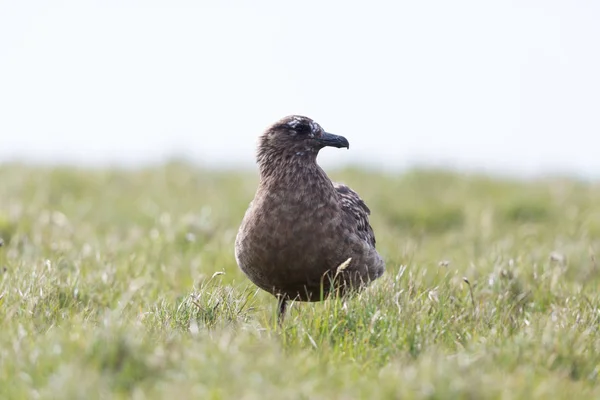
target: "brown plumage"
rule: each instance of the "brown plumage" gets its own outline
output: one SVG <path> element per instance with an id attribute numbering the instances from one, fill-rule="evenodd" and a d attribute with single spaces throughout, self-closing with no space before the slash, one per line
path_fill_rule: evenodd
<path id="1" fill-rule="evenodd" d="M 324 299 L 333 291 L 340 294 L 359 289 L 383 274 L 385 268 L 383 260 L 375 249 L 375 237 L 368 219 L 370 210 L 361 198 L 347 186 L 332 182 L 316 162 L 317 155 L 320 149 L 326 146 L 349 148 L 349 142 L 343 137 L 327 133 L 315 122 L 304 116 L 288 116 L 269 127 L 259 139 L 257 158 L 260 174 L 260 182 L 255 196 L 244 217 L 235 241 L 235 254 L 238 265 L 253 283 L 279 298 L 279 318 L 283 319 L 287 300 L 316 301 Z"/>

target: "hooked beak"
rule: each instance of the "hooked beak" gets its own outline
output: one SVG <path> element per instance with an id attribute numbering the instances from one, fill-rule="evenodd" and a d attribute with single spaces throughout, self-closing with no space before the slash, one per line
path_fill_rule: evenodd
<path id="1" fill-rule="evenodd" d="M 332 147 L 341 148 L 345 147 L 345 148 L 349 149 L 349 142 L 345 137 L 324 132 L 320 137 L 316 139 L 324 147 L 328 146 Z"/>

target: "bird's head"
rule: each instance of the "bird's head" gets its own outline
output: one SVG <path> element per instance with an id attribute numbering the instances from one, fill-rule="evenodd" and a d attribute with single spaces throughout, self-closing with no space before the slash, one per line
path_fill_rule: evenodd
<path id="1" fill-rule="evenodd" d="M 349 141 L 344 137 L 325 132 L 320 125 L 308 117 L 296 115 L 292 115 L 279 120 L 268 128 L 259 139 L 258 149 L 259 163 L 261 156 L 270 158 L 277 157 L 282 157 L 287 160 L 298 159 L 315 159 L 319 151 L 324 147 L 349 148 Z"/>

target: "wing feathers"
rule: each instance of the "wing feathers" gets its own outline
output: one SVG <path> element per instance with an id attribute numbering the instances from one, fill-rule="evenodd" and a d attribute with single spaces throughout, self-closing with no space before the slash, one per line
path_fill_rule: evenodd
<path id="1" fill-rule="evenodd" d="M 342 209 L 346 216 L 349 223 L 354 224 L 356 233 L 359 237 L 367 242 L 374 247 L 376 243 L 374 233 L 369 223 L 370 210 L 363 200 L 359 196 L 357 193 L 344 184 L 334 183 L 334 187 L 339 197 Z"/>

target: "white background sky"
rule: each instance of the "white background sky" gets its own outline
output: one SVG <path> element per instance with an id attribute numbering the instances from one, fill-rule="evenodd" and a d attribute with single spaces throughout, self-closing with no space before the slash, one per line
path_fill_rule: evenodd
<path id="1" fill-rule="evenodd" d="M 249 1 L 86 1 L 0 1 L 0 161 L 19 160 L 38 162 L 133 165 L 183 155 L 198 163 L 253 166 L 256 138 L 267 125 L 288 114 L 303 114 L 315 119 L 328 131 L 346 136 L 351 144 L 350 151 L 326 149 L 320 157 L 322 165 L 364 163 L 393 169 L 416 164 L 446 165 L 488 171 L 518 173 L 562 172 L 600 177 L 600 2 L 594 0 L 544 1 L 305 1 L 301 2 Z"/>

